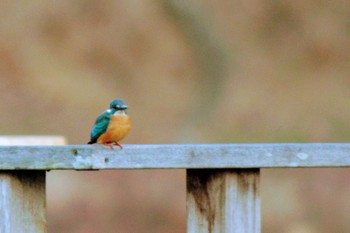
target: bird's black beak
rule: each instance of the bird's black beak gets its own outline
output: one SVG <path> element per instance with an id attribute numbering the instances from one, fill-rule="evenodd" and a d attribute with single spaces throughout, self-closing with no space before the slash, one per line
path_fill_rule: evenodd
<path id="1" fill-rule="evenodd" d="M 119 107 L 120 108 L 118 109 L 125 110 L 129 107 L 127 105 L 123 105 Z"/>

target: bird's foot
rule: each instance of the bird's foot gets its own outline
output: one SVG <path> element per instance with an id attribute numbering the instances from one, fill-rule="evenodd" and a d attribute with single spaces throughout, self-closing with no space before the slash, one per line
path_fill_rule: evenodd
<path id="1" fill-rule="evenodd" d="M 120 149 L 123 149 L 122 145 L 121 145 L 117 142 L 113 142 L 111 143 L 103 143 L 104 146 L 107 146 L 111 148 L 109 149 L 114 149 L 113 146 L 114 145 L 118 146 Z"/>
<path id="2" fill-rule="evenodd" d="M 117 142 L 115 142 L 115 146 L 116 144 L 119 148 L 120 146 L 120 149 L 123 149 L 122 145 Z"/>
<path id="3" fill-rule="evenodd" d="M 104 146 L 107 146 L 111 149 L 113 149 L 113 144 L 111 143 L 103 143 Z"/>

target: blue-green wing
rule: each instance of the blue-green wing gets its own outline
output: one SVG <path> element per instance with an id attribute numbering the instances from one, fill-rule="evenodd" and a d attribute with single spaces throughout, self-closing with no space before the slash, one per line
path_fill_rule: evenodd
<path id="1" fill-rule="evenodd" d="M 110 115 L 113 113 L 110 111 L 105 111 L 97 118 L 94 127 L 92 128 L 91 135 L 91 139 L 89 143 L 89 144 L 96 143 L 99 136 L 106 132 L 110 119 Z"/>

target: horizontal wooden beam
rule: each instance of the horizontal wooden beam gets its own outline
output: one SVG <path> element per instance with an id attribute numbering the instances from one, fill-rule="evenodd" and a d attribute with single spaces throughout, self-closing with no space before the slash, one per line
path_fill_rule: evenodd
<path id="1" fill-rule="evenodd" d="M 177 144 L 169 145 L 165 144 L 155 145 L 124 145 L 124 150 L 117 147 L 113 149 L 102 145 L 78 145 L 56 146 L 0 146 L 0 170 L 26 169 L 35 170 L 68 169 L 84 170 L 87 169 L 141 169 L 164 168 L 178 168 L 182 169 L 189 168 L 264 168 L 287 167 L 293 168 L 298 167 L 345 167 L 350 166 L 350 143 L 307 143 L 303 144 Z"/>

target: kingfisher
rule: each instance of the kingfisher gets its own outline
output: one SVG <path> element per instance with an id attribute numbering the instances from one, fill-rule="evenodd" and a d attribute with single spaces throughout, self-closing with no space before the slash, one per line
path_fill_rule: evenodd
<path id="1" fill-rule="evenodd" d="M 96 120 L 95 124 L 92 129 L 91 134 L 91 138 L 88 144 L 100 143 L 110 147 L 113 148 L 112 144 L 116 145 L 122 149 L 123 147 L 118 142 L 123 139 L 128 133 L 130 129 L 131 125 L 131 120 L 127 113 L 128 106 L 124 102 L 123 100 L 119 99 L 115 99 L 110 103 L 110 107 L 101 114 Z"/>

